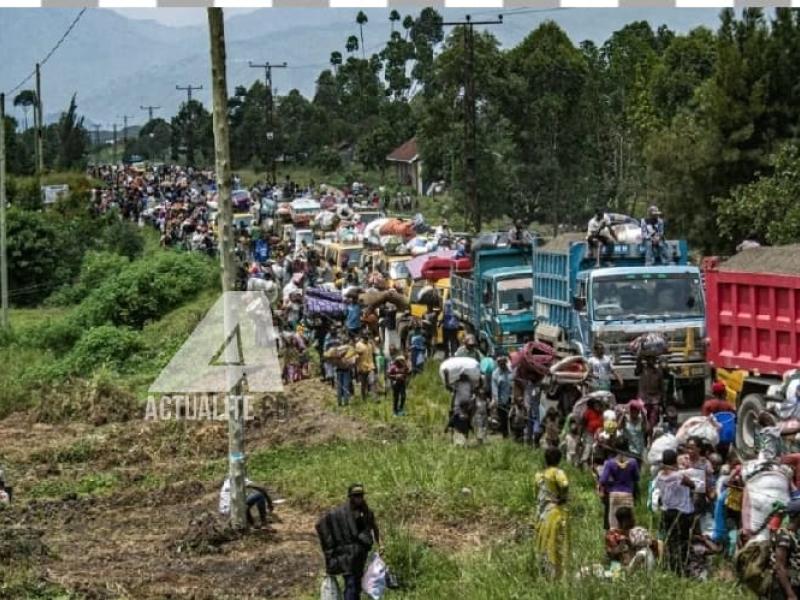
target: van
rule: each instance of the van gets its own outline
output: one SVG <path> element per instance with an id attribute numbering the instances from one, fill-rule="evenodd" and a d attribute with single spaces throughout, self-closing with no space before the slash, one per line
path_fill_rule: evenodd
<path id="1" fill-rule="evenodd" d="M 361 256 L 364 250 L 363 244 L 344 244 L 333 242 L 326 240 L 317 240 L 314 244 L 322 258 L 326 261 L 333 259 L 336 265 L 341 268 L 344 264 L 346 256 L 349 265 L 357 265 L 361 264 Z"/>

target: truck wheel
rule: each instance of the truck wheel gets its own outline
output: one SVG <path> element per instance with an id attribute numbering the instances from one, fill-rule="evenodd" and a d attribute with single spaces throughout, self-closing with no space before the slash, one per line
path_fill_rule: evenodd
<path id="1" fill-rule="evenodd" d="M 764 398 L 759 394 L 749 394 L 742 399 L 737 411 L 737 421 L 736 444 L 737 449 L 743 458 L 749 458 L 756 455 L 755 434 L 758 414 L 764 410 Z"/>

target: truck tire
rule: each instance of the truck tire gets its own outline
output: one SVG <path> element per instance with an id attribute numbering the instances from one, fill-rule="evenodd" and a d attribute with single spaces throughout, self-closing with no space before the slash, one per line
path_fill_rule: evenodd
<path id="1" fill-rule="evenodd" d="M 764 410 L 764 400 L 762 395 L 754 393 L 745 396 L 739 405 L 737 413 L 736 447 L 742 458 L 751 458 L 756 455 L 755 434 L 758 413 Z"/>

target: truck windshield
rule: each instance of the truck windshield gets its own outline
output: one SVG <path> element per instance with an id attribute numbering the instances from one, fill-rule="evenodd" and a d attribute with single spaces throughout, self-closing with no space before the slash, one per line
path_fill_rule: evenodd
<path id="1" fill-rule="evenodd" d="M 517 279 L 500 280 L 497 285 L 497 305 L 499 313 L 513 313 L 532 309 L 532 295 L 533 297 L 532 283 L 530 278 L 515 278 Z"/>
<path id="2" fill-rule="evenodd" d="M 703 296 L 699 276 L 691 274 L 684 275 L 662 274 L 637 274 L 618 278 L 606 278 L 594 279 L 592 286 L 592 303 L 594 318 L 598 320 L 637 320 L 695 318 L 704 316 Z"/>

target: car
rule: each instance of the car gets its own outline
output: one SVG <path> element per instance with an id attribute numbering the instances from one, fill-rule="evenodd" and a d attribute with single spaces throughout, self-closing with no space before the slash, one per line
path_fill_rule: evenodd
<path id="1" fill-rule="evenodd" d="M 249 211 L 251 204 L 251 196 L 249 191 L 243 189 L 233 190 L 231 197 L 234 210 L 242 212 Z"/>
<path id="2" fill-rule="evenodd" d="M 304 197 L 293 200 L 290 204 L 290 209 L 291 219 L 294 224 L 300 226 L 307 226 L 310 222 L 320 211 L 321 207 L 319 202 L 311 198 Z"/>

